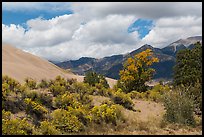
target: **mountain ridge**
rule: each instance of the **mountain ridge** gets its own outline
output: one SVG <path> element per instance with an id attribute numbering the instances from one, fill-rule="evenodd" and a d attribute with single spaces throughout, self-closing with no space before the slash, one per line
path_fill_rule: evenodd
<path id="1" fill-rule="evenodd" d="M 91 71 L 95 71 L 108 77 L 116 79 L 119 79 L 119 72 L 123 67 L 122 63 L 123 64 L 126 59 L 148 48 L 150 48 L 153 52 L 155 56 L 159 58 L 160 62 L 158 63 L 153 64 L 152 68 L 156 69 L 156 73 L 154 76 L 155 79 L 162 78 L 167 79 L 171 79 L 173 74 L 173 66 L 175 65 L 176 57 L 176 53 L 180 50 L 188 48 L 193 48 L 195 42 L 200 41 L 202 44 L 202 36 L 197 36 L 193 37 L 189 37 L 186 39 L 181 39 L 171 43 L 163 48 L 156 48 L 148 44 L 146 44 L 142 46 L 137 49 L 125 54 L 114 55 L 106 57 L 99 59 L 88 57 L 83 57 L 78 60 L 72 60 L 64 62 L 58 63 L 56 63 L 56 65 L 63 68 L 64 69 L 71 69 L 72 72 L 76 74 L 84 75 L 86 72 Z M 79 63 L 80 61 L 85 59 L 89 60 L 86 63 L 86 61 Z M 185 47 L 186 43 L 191 44 Z"/>

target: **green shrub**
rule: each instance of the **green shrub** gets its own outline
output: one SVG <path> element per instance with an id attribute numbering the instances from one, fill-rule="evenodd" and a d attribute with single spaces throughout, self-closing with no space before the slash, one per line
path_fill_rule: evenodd
<path id="1" fill-rule="evenodd" d="M 109 85 L 107 81 L 103 75 L 99 74 L 98 74 L 95 72 L 89 71 L 91 72 L 87 72 L 85 75 L 84 79 L 84 83 L 88 83 L 89 85 L 94 86 L 98 83 L 102 84 L 104 86 L 102 87 L 109 88 Z"/>
<path id="2" fill-rule="evenodd" d="M 166 111 L 164 118 L 168 121 L 172 123 L 177 123 L 189 125 L 194 125 L 195 123 L 194 117 L 193 114 L 194 109 L 193 102 L 192 98 L 187 95 L 185 89 L 180 87 L 171 92 L 165 93 L 164 98 L 164 104 Z"/>
<path id="3" fill-rule="evenodd" d="M 2 108 L 8 111 L 12 111 L 10 112 L 15 113 L 24 109 L 25 106 L 24 105 L 22 102 L 23 102 L 21 98 L 22 98 L 22 95 L 25 91 L 25 87 L 24 87 L 19 83 L 15 80 L 11 78 L 10 78 L 7 76 L 3 76 L 2 79 L 3 80 L 2 87 Z"/>
<path id="4" fill-rule="evenodd" d="M 25 85 L 31 89 L 36 89 L 37 87 L 37 83 L 34 79 L 30 78 L 26 78 L 25 81 Z"/>
<path id="5" fill-rule="evenodd" d="M 84 96 L 85 94 L 89 94 L 91 89 L 91 88 L 88 84 L 81 82 L 77 82 L 73 84 L 72 87 L 72 92 L 79 94 L 80 97 Z"/>
<path id="6" fill-rule="evenodd" d="M 44 79 L 42 79 L 40 83 L 38 85 L 39 88 L 43 88 L 44 89 L 49 87 L 49 83 Z"/>
<path id="7" fill-rule="evenodd" d="M 162 95 L 160 93 L 153 90 L 151 91 L 149 91 L 149 93 L 148 98 L 152 100 L 152 101 L 156 101 L 157 102 L 161 100 L 162 99 Z"/>
<path id="8" fill-rule="evenodd" d="M 55 82 L 60 84 L 62 86 L 66 86 L 67 81 L 63 78 L 61 76 L 57 76 L 55 79 Z"/>
<path id="9" fill-rule="evenodd" d="M 53 126 L 53 124 L 48 121 L 43 121 L 41 122 L 40 123 L 40 130 L 42 135 L 58 135 L 62 133 L 58 130 L 57 130 L 55 126 Z"/>
<path id="10" fill-rule="evenodd" d="M 192 96 L 194 101 L 195 109 L 196 114 L 201 114 L 202 112 L 202 87 L 201 83 L 197 82 L 193 85 L 195 86 L 189 86 L 188 90 L 186 91 L 188 95 Z"/>
<path id="11" fill-rule="evenodd" d="M 148 95 L 147 96 L 148 92 L 143 92 L 131 91 L 131 92 L 127 94 L 133 99 L 146 99 Z"/>
<path id="12" fill-rule="evenodd" d="M 2 91 L 5 90 L 6 87 L 6 91 L 7 93 L 11 91 L 11 92 L 20 93 L 24 92 L 25 91 L 25 87 L 20 84 L 19 82 L 14 79 L 11 78 L 7 76 L 2 76 Z"/>
<path id="13" fill-rule="evenodd" d="M 98 84 L 95 84 L 96 89 L 94 93 L 94 95 L 98 95 L 102 96 L 109 97 L 109 95 L 110 95 L 108 91 L 110 90 L 106 88 L 100 83 L 96 83 Z"/>
<path id="14" fill-rule="evenodd" d="M 83 130 L 83 124 L 79 121 L 77 117 L 73 115 L 71 115 L 71 113 L 65 110 L 61 109 L 56 109 L 58 110 L 54 110 L 51 114 L 53 120 L 52 122 L 53 124 L 56 128 L 62 130 L 60 131 L 69 132 L 78 132 L 82 130 Z"/>
<path id="15" fill-rule="evenodd" d="M 70 86 L 71 85 L 77 82 L 77 79 L 70 78 L 72 79 L 67 79 L 67 84 L 68 82 Z"/>
<path id="16" fill-rule="evenodd" d="M 54 96 L 61 95 L 65 93 L 66 92 L 66 88 L 63 86 L 59 84 L 53 84 L 55 85 L 51 85 L 49 88 L 49 90 L 53 95 Z"/>
<path id="17" fill-rule="evenodd" d="M 128 109 L 133 110 L 134 110 L 133 107 L 134 105 L 132 100 L 129 95 L 124 93 L 125 92 L 120 91 L 120 88 L 116 93 L 115 91 L 115 95 L 114 93 L 112 100 L 113 98 L 114 103 L 119 104 L 123 106 Z"/>
<path id="18" fill-rule="evenodd" d="M 153 101 L 159 102 L 162 101 L 162 97 L 164 94 L 165 93 L 170 91 L 170 87 L 167 85 L 163 86 L 165 85 L 157 84 L 159 85 L 155 85 L 152 89 L 147 91 L 147 98 Z"/>
<path id="19" fill-rule="evenodd" d="M 2 100 L 6 100 L 8 93 L 12 91 L 9 90 L 9 85 L 6 83 L 2 83 Z"/>
<path id="20" fill-rule="evenodd" d="M 156 85 L 152 88 L 152 89 L 145 92 L 142 92 L 132 91 L 129 93 L 128 94 L 133 100 L 133 98 L 138 99 L 147 99 L 158 102 L 161 101 L 162 101 L 162 97 L 164 93 L 170 91 L 170 88 L 166 85 L 164 86 L 160 84 Z"/>

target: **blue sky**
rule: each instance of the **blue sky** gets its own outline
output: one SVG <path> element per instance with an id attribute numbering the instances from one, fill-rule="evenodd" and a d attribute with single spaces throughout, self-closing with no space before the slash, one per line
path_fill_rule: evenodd
<path id="1" fill-rule="evenodd" d="M 16 2 L 2 2 L 2 43 L 9 44 L 26 51 L 49 60 L 58 61 L 62 61 L 72 59 L 77 59 L 81 57 L 91 57 L 100 58 L 105 56 L 109 56 L 117 54 L 124 54 L 140 47 L 145 44 L 149 44 L 155 47 L 162 48 L 175 41 L 182 38 L 186 38 L 192 36 L 202 35 L 202 3 L 196 2 L 176 2 L 165 3 L 159 2 L 155 3 L 137 2 L 118 2 L 114 3 L 104 2 L 87 2 L 85 3 L 79 2 Z"/>
<path id="2" fill-rule="evenodd" d="M 19 25 L 23 26 L 25 28 L 27 27 L 26 24 L 27 21 L 32 19 L 39 18 L 39 17 L 47 20 L 53 18 L 57 16 L 61 16 L 65 14 L 73 14 L 75 13 L 71 10 L 61 11 L 55 11 L 55 12 L 43 10 L 36 11 L 32 11 L 30 10 L 26 12 L 24 11 L 12 11 L 4 10 L 2 14 L 2 20 L 3 24 L 8 25 L 12 24 Z M 147 19 L 136 19 L 134 23 L 130 24 L 130 25 L 127 29 L 128 32 L 131 33 L 135 31 L 137 31 L 139 34 L 140 39 L 144 38 L 151 30 L 151 29 L 153 26 L 153 20 Z M 83 22 L 82 24 L 84 24 Z"/>
<path id="3" fill-rule="evenodd" d="M 131 24 L 129 28 L 128 26 L 128 32 L 131 32 L 129 33 L 136 31 L 138 31 L 139 35 L 139 36 L 141 39 L 145 37 L 150 32 L 154 25 L 153 22 L 153 20 L 145 19 L 140 19 L 136 20 L 133 24 Z"/>
<path id="4" fill-rule="evenodd" d="M 14 11 L 16 12 L 10 11 L 3 11 L 2 14 L 2 20 L 3 24 L 9 25 L 10 24 L 22 25 L 26 23 L 27 20 L 28 22 L 28 20 L 36 18 L 41 17 L 45 19 L 50 19 L 54 17 L 66 14 L 71 14 L 74 12 L 70 11 L 64 11 L 52 12 L 46 11 L 40 10 L 42 11 L 26 11 L 28 12 L 22 11 Z"/>

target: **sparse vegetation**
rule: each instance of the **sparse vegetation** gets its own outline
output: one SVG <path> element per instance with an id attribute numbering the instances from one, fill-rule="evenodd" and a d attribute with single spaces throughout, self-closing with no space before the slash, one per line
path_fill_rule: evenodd
<path id="1" fill-rule="evenodd" d="M 194 107 L 193 98 L 188 95 L 185 88 L 183 87 L 179 87 L 173 91 L 166 93 L 164 97 L 164 105 L 166 110 L 165 117 L 165 118 L 168 122 L 175 123 L 190 125 L 195 125 L 194 113 Z"/>
<path id="2" fill-rule="evenodd" d="M 110 89 L 105 78 L 101 75 L 91 72 L 87 73 L 83 82 L 77 82 L 76 79 L 65 79 L 58 75 L 54 80 L 43 80 L 38 83 L 34 80 L 30 78 L 25 79 L 25 84 L 22 85 L 15 80 L 6 76 L 2 76 L 2 133 L 5 135 L 46 135 L 83 134 L 146 134 L 155 134 L 159 133 L 170 134 L 174 134 L 173 131 L 177 132 L 180 128 L 184 129 L 186 127 L 193 130 L 197 129 L 201 131 L 200 127 L 202 127 L 202 90 L 199 78 L 196 82 L 189 84 L 184 84 L 182 87 L 182 82 L 174 86 L 164 85 L 161 82 L 150 89 L 149 90 L 145 84 L 146 81 L 150 80 L 153 74 L 154 70 L 149 68 L 154 62 L 158 62 L 158 59 L 154 57 L 151 50 L 147 50 L 134 56 L 134 58 L 129 58 L 124 65 L 124 69 L 120 73 L 121 77 L 116 86 L 112 89 Z M 156 105 L 161 105 L 160 110 L 163 104 L 164 108 L 161 113 L 156 113 L 153 117 L 149 118 L 144 115 L 151 115 L 159 110 Z M 144 107 L 137 105 L 137 101 L 141 101 L 146 102 L 146 106 Z M 99 104 L 99 98 L 104 98 Z M 148 114 L 144 112 L 149 109 Z M 145 118 L 142 119 L 143 114 Z"/>

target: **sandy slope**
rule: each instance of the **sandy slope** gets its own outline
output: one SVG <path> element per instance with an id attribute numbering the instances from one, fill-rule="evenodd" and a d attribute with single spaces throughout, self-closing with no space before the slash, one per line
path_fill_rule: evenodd
<path id="1" fill-rule="evenodd" d="M 19 49 L 13 47 L 9 45 L 3 45 L 2 48 L 2 73 L 3 75 L 7 75 L 19 81 L 19 82 L 23 82 L 26 77 L 30 77 L 35 79 L 38 81 L 44 78 L 47 79 L 53 79 L 58 75 L 59 75 L 66 78 L 75 78 L 79 81 L 83 81 L 83 76 L 75 75 L 74 74 L 70 72 L 66 72 L 66 71 L 60 68 L 46 60 L 31 54 L 23 51 Z M 116 80 L 111 79 L 107 78 L 108 82 L 110 84 L 111 88 L 115 82 L 116 84 Z"/>

